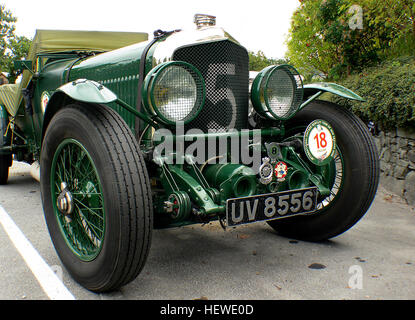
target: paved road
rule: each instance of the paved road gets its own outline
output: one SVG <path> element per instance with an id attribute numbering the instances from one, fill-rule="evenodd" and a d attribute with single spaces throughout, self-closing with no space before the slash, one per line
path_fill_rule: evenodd
<path id="1" fill-rule="evenodd" d="M 218 223 L 155 231 L 149 258 L 143 271 L 136 280 L 119 290 L 110 294 L 94 294 L 82 288 L 70 277 L 61 265 L 50 240 L 43 217 L 39 184 L 30 177 L 26 166 L 15 164 L 8 186 L 0 186 L 0 204 L 48 265 L 61 276 L 65 286 L 76 299 L 269 299 L 415 299 L 415 210 L 402 202 L 398 197 L 391 195 L 380 189 L 373 205 L 364 218 L 353 228 L 337 238 L 321 243 L 308 243 L 280 237 L 264 223 L 257 223 L 223 231 Z M 50 299 L 43 288 L 11 241 L 4 228 L 0 226 L 0 299 Z"/>

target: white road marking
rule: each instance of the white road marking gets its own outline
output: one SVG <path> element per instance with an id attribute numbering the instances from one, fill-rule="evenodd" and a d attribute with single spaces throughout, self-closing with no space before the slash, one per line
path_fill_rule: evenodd
<path id="1" fill-rule="evenodd" d="M 75 300 L 75 298 L 58 277 L 47 263 L 43 259 L 14 222 L 2 206 L 0 206 L 0 223 L 16 248 L 36 278 L 43 290 L 51 300 Z"/>

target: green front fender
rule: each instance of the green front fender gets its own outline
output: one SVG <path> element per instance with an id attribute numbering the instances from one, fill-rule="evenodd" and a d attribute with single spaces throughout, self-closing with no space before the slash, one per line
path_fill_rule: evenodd
<path id="1" fill-rule="evenodd" d="M 105 104 L 117 101 L 117 95 L 107 88 L 99 83 L 91 80 L 83 79 L 78 79 L 78 80 L 71 82 L 65 84 L 57 89 L 57 92 L 63 92 L 72 99 L 83 102 L 101 104 Z"/>
<path id="2" fill-rule="evenodd" d="M 46 130 L 47 126 L 55 113 L 63 106 L 67 105 L 67 103 L 75 101 L 97 105 L 115 103 L 143 121 L 155 128 L 160 127 L 152 119 L 145 114 L 136 110 L 133 106 L 131 106 L 119 99 L 115 93 L 106 87 L 96 81 L 85 79 L 79 79 L 63 85 L 56 90 L 50 98 L 45 111 L 42 128 L 42 141 Z"/>
<path id="3" fill-rule="evenodd" d="M 79 79 L 63 85 L 56 90 L 50 98 L 46 107 L 42 125 L 42 141 L 48 125 L 53 116 L 61 107 L 66 105 L 71 101 L 76 101 L 94 104 L 106 104 L 118 101 L 117 96 L 110 90 L 99 83 L 91 80 L 83 79 Z"/>
<path id="4" fill-rule="evenodd" d="M 303 103 L 300 107 L 301 110 L 303 108 L 322 94 L 327 92 L 351 100 L 355 100 L 364 102 L 366 100 L 354 92 L 347 88 L 338 84 L 321 82 L 319 83 L 315 83 L 304 85 L 304 97 L 305 101 Z"/>
<path id="5" fill-rule="evenodd" d="M 65 84 L 58 88 L 51 98 L 47 108 L 48 109 L 52 101 L 55 101 L 63 94 L 73 100 L 93 104 L 109 104 L 114 102 L 132 114 L 145 122 L 155 128 L 158 128 L 158 124 L 153 121 L 147 114 L 137 111 L 134 107 L 119 99 L 115 93 L 106 87 L 96 81 L 84 79 L 79 79 Z"/>

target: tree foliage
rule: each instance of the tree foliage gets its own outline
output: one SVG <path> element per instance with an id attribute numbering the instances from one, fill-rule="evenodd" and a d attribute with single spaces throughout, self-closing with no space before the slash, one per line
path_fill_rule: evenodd
<path id="1" fill-rule="evenodd" d="M 15 60 L 19 60 L 26 57 L 28 53 L 30 46 L 31 41 L 27 38 L 23 36 L 17 36 L 15 33 L 15 24 L 17 20 L 10 11 L 6 9 L 4 5 L 0 5 L 0 32 L 1 36 L 0 41 L 0 72 L 6 72 L 10 75 L 8 77 L 9 83 L 14 83 L 19 74 L 15 69 L 14 71 L 13 62 Z"/>
<path id="2" fill-rule="evenodd" d="M 415 1 L 409 0 L 300 0 L 301 5 L 293 14 L 291 26 L 287 43 L 288 48 L 287 57 L 308 78 L 318 75 L 331 79 L 337 79 L 354 71 L 358 71 L 367 66 L 385 59 L 394 55 L 392 49 L 395 48 L 395 56 L 411 52 L 411 48 L 407 42 L 415 44 Z"/>
<path id="3" fill-rule="evenodd" d="M 250 51 L 248 52 L 249 58 L 249 70 L 252 71 L 260 71 L 266 67 L 272 65 L 283 64 L 287 63 L 287 60 L 283 59 L 279 59 L 267 58 L 263 52 L 259 51 L 255 54 L 256 53 Z"/>
<path id="4" fill-rule="evenodd" d="M 402 128 L 415 126 L 415 57 L 401 57 L 384 61 L 380 65 L 363 69 L 361 73 L 352 75 L 341 81 L 341 84 L 349 88 L 366 99 L 364 103 L 344 99 L 337 96 L 331 96 L 333 101 L 349 108 L 363 120 L 367 122 L 370 120 L 375 122 L 381 130 L 390 129 L 398 127 Z"/>

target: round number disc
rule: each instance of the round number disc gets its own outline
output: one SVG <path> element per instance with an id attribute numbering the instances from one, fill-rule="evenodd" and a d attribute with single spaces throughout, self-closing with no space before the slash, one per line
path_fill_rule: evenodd
<path id="1" fill-rule="evenodd" d="M 332 160 L 335 151 L 336 145 L 334 130 L 329 123 L 323 120 L 315 120 L 309 124 L 305 132 L 304 137 L 304 149 L 307 156 L 309 160 L 313 163 L 317 165 L 325 165 Z"/>

